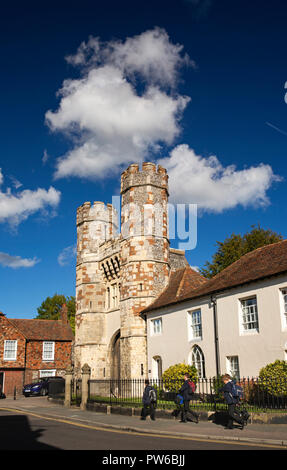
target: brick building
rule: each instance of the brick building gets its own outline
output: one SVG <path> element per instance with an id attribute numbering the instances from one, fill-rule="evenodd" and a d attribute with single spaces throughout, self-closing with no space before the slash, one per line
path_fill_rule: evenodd
<path id="1" fill-rule="evenodd" d="M 66 368 L 71 364 L 71 356 L 73 337 L 73 333 L 67 319 L 67 308 L 63 306 L 60 320 L 16 319 L 9 319 L 0 311 L 0 385 L 3 391 L 7 396 L 13 394 L 16 386 L 17 393 L 22 393 L 22 388 L 25 383 L 33 382 L 42 377 L 53 376 L 63 376 Z"/>

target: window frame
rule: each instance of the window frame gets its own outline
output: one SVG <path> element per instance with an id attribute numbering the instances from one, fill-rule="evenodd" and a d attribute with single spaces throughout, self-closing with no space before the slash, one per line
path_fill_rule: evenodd
<path id="1" fill-rule="evenodd" d="M 151 319 L 151 336 L 157 336 L 162 335 L 163 327 L 162 317 L 156 317 L 158 318 Z M 156 322 L 159 322 L 160 326 L 160 329 L 155 328 Z"/>
<path id="2" fill-rule="evenodd" d="M 203 339 L 202 317 L 202 315 L 201 308 L 196 308 L 198 309 L 189 310 L 188 313 L 188 337 L 189 341 L 199 341 Z M 193 322 L 193 315 L 200 313 L 200 322 L 194 323 Z M 194 332 L 198 329 L 199 327 L 200 334 L 199 336 L 195 336 Z"/>
<path id="3" fill-rule="evenodd" d="M 16 361 L 17 359 L 17 358 L 18 340 L 4 340 L 4 344 L 3 359 L 5 361 Z M 15 345 L 15 346 L 14 350 L 10 349 L 10 350 L 5 347 L 9 344 L 7 343 L 14 343 Z M 14 353 L 13 357 L 7 357 L 7 352 L 11 352 L 12 350 Z"/>
<path id="4" fill-rule="evenodd" d="M 55 359 L 55 342 L 53 341 L 43 341 L 42 350 L 42 360 L 45 362 L 53 362 Z M 47 358 L 47 350 L 45 350 L 45 345 L 47 345 L 48 344 L 52 344 L 52 355 L 51 353 L 52 358 L 50 357 Z"/>
<path id="5" fill-rule="evenodd" d="M 39 378 L 45 378 L 52 377 L 56 376 L 56 369 L 42 369 L 40 370 L 39 371 Z"/>
<path id="6" fill-rule="evenodd" d="M 226 369 L 229 375 L 231 375 L 231 377 L 236 377 L 239 381 L 240 377 L 239 356 L 237 355 L 229 355 L 231 356 L 226 356 Z M 235 361 L 236 359 L 236 367 L 233 367 L 232 363 L 234 359 Z"/>
<path id="7" fill-rule="evenodd" d="M 198 378 L 202 379 L 206 378 L 205 363 L 205 356 L 203 351 L 199 345 L 195 344 L 190 351 L 188 361 L 189 364 L 194 366 L 196 369 L 198 373 Z"/>
<path id="8" fill-rule="evenodd" d="M 287 329 L 287 287 L 282 287 L 284 288 L 280 288 L 280 307 L 282 322 L 282 327 L 283 331 L 286 331 Z M 286 302 L 284 298 L 284 297 L 286 296 Z"/>
<path id="9" fill-rule="evenodd" d="M 242 298 L 239 299 L 240 321 L 240 334 L 242 335 L 255 334 L 259 333 L 259 320 L 258 307 L 257 296 L 256 294 L 251 296 Z M 254 306 L 255 305 L 256 310 L 255 314 L 254 312 L 245 312 L 243 308 L 254 307 Z M 253 316 L 251 315 L 256 315 L 255 320 L 244 321 L 244 316 L 249 316 L 247 315 Z M 250 305 L 244 306 L 244 302 L 247 302 L 252 300 L 256 300 L 254 305 Z M 256 326 L 252 328 L 245 328 L 245 325 L 252 325 L 250 324 L 255 324 Z"/>

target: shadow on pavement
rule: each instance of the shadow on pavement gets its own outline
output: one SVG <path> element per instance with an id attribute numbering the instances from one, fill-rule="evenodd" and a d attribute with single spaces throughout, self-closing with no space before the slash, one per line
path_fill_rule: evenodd
<path id="1" fill-rule="evenodd" d="M 214 424 L 219 425 L 223 427 L 226 427 L 228 423 L 228 413 L 223 411 L 216 411 L 211 415 L 209 416 L 208 421 L 212 421 Z M 234 428 L 238 427 L 241 428 L 241 426 L 236 424 L 234 421 L 233 426 Z"/>
<path id="2" fill-rule="evenodd" d="M 38 440 L 42 435 L 45 429 L 37 429 L 35 432 L 31 429 L 28 418 L 24 415 L 0 415 L 0 450 L 59 450 L 55 447 L 53 447 L 38 441 Z"/>

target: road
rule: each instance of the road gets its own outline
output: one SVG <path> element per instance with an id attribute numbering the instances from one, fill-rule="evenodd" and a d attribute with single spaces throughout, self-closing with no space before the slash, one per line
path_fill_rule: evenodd
<path id="1" fill-rule="evenodd" d="M 101 429 L 97 426 L 80 423 L 75 420 L 43 416 L 31 412 L 2 409 L 0 413 L 0 450 L 100 450 L 104 451 L 108 450 L 117 451 L 151 450 L 155 452 L 159 450 L 180 450 L 184 451 L 203 450 L 262 450 L 279 449 L 274 446 L 237 442 L 225 442 L 208 439 L 173 437 L 165 437 L 161 435 L 152 435 L 116 430 Z"/>

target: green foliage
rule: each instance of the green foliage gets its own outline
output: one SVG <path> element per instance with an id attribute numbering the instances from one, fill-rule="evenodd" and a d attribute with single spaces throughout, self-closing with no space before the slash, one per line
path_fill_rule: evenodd
<path id="1" fill-rule="evenodd" d="M 183 363 L 181 363 L 169 367 L 163 374 L 162 377 L 165 388 L 171 392 L 177 392 L 182 385 L 184 380 L 184 374 L 189 373 L 192 381 L 196 384 L 198 379 L 198 373 L 196 367 L 191 365 L 187 365 Z"/>
<path id="2" fill-rule="evenodd" d="M 53 297 L 48 297 L 44 300 L 39 308 L 37 308 L 38 314 L 35 318 L 37 319 L 58 320 L 60 316 L 60 311 L 63 304 L 67 304 L 68 314 L 68 319 L 74 333 L 75 331 L 75 297 L 71 296 L 67 296 L 55 294 Z"/>
<path id="3" fill-rule="evenodd" d="M 205 267 L 200 270 L 201 274 L 207 278 L 211 278 L 237 260 L 243 255 L 260 247 L 280 241 L 283 239 L 282 235 L 276 233 L 270 230 L 265 230 L 259 226 L 252 226 L 252 230 L 244 235 L 244 236 L 233 234 L 222 242 L 217 241 L 216 243 L 218 247 L 212 258 L 212 262 L 206 262 Z"/>
<path id="4" fill-rule="evenodd" d="M 267 365 L 260 370 L 259 375 L 259 384 L 260 388 L 266 391 L 270 394 L 276 397 L 278 396 L 287 395 L 287 362 L 283 360 L 276 360 L 275 362 Z"/>

